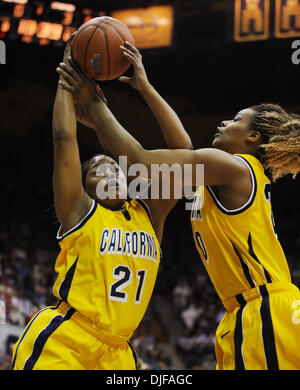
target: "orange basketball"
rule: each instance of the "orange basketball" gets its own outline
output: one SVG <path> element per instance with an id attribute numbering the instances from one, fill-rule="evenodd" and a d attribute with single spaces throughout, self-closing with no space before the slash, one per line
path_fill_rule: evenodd
<path id="1" fill-rule="evenodd" d="M 74 35 L 71 44 L 72 57 L 78 64 L 83 72 L 87 73 L 91 77 L 96 80 L 111 80 L 116 78 L 123 74 L 128 69 L 130 65 L 129 61 L 123 56 L 120 46 L 126 41 L 134 45 L 135 43 L 133 35 L 127 26 L 118 20 L 107 16 L 102 17 L 96 17 L 81 25 Z"/>

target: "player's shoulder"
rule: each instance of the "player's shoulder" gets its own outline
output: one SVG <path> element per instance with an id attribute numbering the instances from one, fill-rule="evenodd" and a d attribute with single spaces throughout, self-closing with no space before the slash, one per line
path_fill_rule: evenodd
<path id="1" fill-rule="evenodd" d="M 89 209 L 86 212 L 76 224 L 68 229 L 63 229 L 62 225 L 59 227 L 56 238 L 60 242 L 65 239 L 65 238 L 70 236 L 74 233 L 78 231 L 87 225 L 89 221 L 91 221 L 94 216 L 96 215 L 97 209 L 99 205 L 96 201 L 92 199 L 90 205 Z"/>
<path id="2" fill-rule="evenodd" d="M 227 166 L 236 167 L 240 167 L 244 168 L 244 164 L 238 159 L 235 157 L 239 155 L 237 154 L 233 154 L 221 149 L 213 148 L 202 148 L 194 151 L 195 153 L 195 158 L 199 160 L 199 161 L 203 161 L 209 163 L 213 163 L 214 165 L 227 167 Z M 245 155 L 239 154 L 240 156 L 244 156 Z"/>
<path id="3" fill-rule="evenodd" d="M 256 156 L 249 154 L 235 154 L 234 157 L 245 164 L 255 176 L 263 176 L 264 178 L 269 180 L 266 175 L 265 169 L 260 161 Z"/>

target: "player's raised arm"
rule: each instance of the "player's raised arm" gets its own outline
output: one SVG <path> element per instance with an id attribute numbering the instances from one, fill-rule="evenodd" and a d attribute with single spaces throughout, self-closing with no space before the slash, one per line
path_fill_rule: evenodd
<path id="1" fill-rule="evenodd" d="M 98 129 L 102 134 L 106 142 L 111 145 L 112 151 L 115 157 L 126 155 L 128 159 L 128 164 L 140 163 L 146 165 L 150 173 L 151 168 L 154 164 L 171 166 L 174 164 L 179 164 L 183 171 L 185 165 L 190 165 L 194 167 L 198 164 L 205 164 L 205 184 L 214 185 L 225 185 L 234 181 L 238 180 L 240 176 L 247 172 L 247 167 L 245 170 L 245 164 L 242 163 L 232 155 L 221 150 L 211 148 L 194 150 L 174 149 L 145 150 L 139 142 L 120 124 L 106 105 L 100 101 L 91 101 L 88 107 L 89 114 Z M 196 185 L 196 170 L 193 170 L 192 185 Z"/>
<path id="2" fill-rule="evenodd" d="M 159 94 L 149 82 L 142 61 L 142 57 L 139 51 L 127 41 L 122 47 L 123 54 L 134 67 L 134 74 L 130 77 L 121 76 L 118 80 L 128 84 L 139 92 L 148 105 L 156 119 L 161 130 L 166 143 L 169 149 L 194 149 L 190 138 L 178 116 L 170 106 Z M 110 152 L 109 147 L 105 142 L 101 133 L 92 121 L 86 109 L 86 97 L 88 93 L 97 94 L 105 101 L 106 100 L 98 84 L 89 78 L 77 67 L 75 68 L 74 64 L 70 58 L 66 64 L 67 66 L 63 67 L 66 77 L 71 76 L 71 69 L 72 67 L 72 78 L 76 81 L 76 85 L 72 91 L 74 97 L 77 120 L 96 131 L 100 143 L 102 147 L 106 152 Z"/>
<path id="3" fill-rule="evenodd" d="M 84 98 L 84 105 L 87 111 L 87 115 L 95 126 L 96 132 L 101 134 L 102 138 L 109 147 L 111 152 L 115 158 L 123 155 L 127 156 L 129 165 L 136 163 L 141 163 L 148 167 L 150 173 L 152 164 L 166 164 L 170 166 L 174 164 L 179 164 L 183 170 L 185 165 L 188 164 L 194 166 L 197 164 L 205 164 L 205 183 L 211 185 L 225 185 L 239 179 L 239 176 L 245 174 L 245 168 L 244 164 L 230 154 L 221 150 L 213 149 L 186 150 L 182 149 L 164 150 L 155 150 L 149 151 L 144 149 L 140 143 L 121 125 L 106 105 L 105 102 L 93 93 L 87 93 Z M 65 63 L 61 65 L 61 73 L 64 77 L 64 87 L 74 94 L 79 86 L 76 80 L 76 71 L 69 64 Z M 197 185 L 195 175 L 193 175 L 193 185 Z M 196 174 L 195 168 L 192 173 Z"/>
<path id="4" fill-rule="evenodd" d="M 150 83 L 147 76 L 142 60 L 142 56 L 137 48 L 126 41 L 122 47 L 124 57 L 133 65 L 134 71 L 133 75 L 131 77 L 121 76 L 118 80 L 128 84 L 139 92 L 146 102 L 154 115 L 159 125 L 166 143 L 169 149 L 193 149 L 192 142 L 176 112 L 170 106 L 160 95 Z"/>
<path id="5" fill-rule="evenodd" d="M 87 212 L 92 202 L 84 190 L 82 183 L 82 179 L 81 166 L 77 139 L 76 118 L 72 94 L 63 88 L 61 84 L 61 77 L 60 77 L 53 109 L 52 127 L 54 158 L 53 185 L 55 208 L 57 217 L 62 226 L 63 230 L 65 231 L 75 226 Z M 64 59 L 68 55 L 70 51 L 68 43 L 65 50 Z"/>
<path id="6" fill-rule="evenodd" d="M 71 73 L 66 71 L 63 66 L 57 68 L 57 70 L 60 75 L 60 80 L 61 86 L 72 94 L 73 98 L 73 103 L 75 107 L 75 113 L 77 121 L 92 129 L 96 131 L 95 125 L 92 122 L 88 115 L 85 105 L 86 100 L 86 96 L 93 96 L 95 99 L 100 98 L 106 103 L 106 99 L 99 85 L 89 78 L 77 67 L 75 71 Z M 105 153 L 109 153 L 109 147 L 99 133 L 98 138 L 102 148 Z M 64 57 L 64 62 L 60 64 L 62 65 L 66 63 L 70 65 L 75 66 L 72 61 L 71 56 L 71 52 L 69 49 L 68 56 Z M 76 88 L 71 88 L 69 87 L 75 83 L 76 83 Z M 74 37 L 75 33 L 72 33 L 71 39 Z M 71 59 L 68 62 L 68 57 Z"/>

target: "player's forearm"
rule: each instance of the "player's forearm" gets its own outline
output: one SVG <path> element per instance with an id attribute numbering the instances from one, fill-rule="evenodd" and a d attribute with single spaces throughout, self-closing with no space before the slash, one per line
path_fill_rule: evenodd
<path id="1" fill-rule="evenodd" d="M 74 107 L 72 94 L 67 91 L 59 85 L 58 86 L 53 109 L 52 126 L 53 137 L 55 140 L 64 139 L 72 139 L 76 138 L 76 120 L 75 111 Z"/>
<path id="2" fill-rule="evenodd" d="M 105 140 L 100 132 L 95 129 L 97 136 L 99 142 L 104 153 L 108 154 L 113 155 L 113 151 L 109 146 Z"/>
<path id="3" fill-rule="evenodd" d="M 98 139 L 99 142 L 104 153 L 112 154 L 109 147 L 103 138 L 103 137 L 99 131 L 97 133 L 95 124 L 90 119 L 88 111 L 86 107 L 81 107 L 77 105 L 75 105 L 76 116 L 77 120 L 78 121 L 84 125 L 92 129 L 96 132 Z"/>
<path id="4" fill-rule="evenodd" d="M 138 162 L 143 162 L 146 152 L 142 147 L 138 141 L 129 134 L 117 120 L 105 104 L 101 102 L 94 102 L 88 105 L 88 114 L 95 126 L 95 131 L 98 137 L 104 144 L 108 148 L 110 153 L 116 158 L 123 155 L 127 156 L 129 165 L 130 164 Z"/>
<path id="5" fill-rule="evenodd" d="M 193 149 L 193 146 L 191 140 L 178 116 L 175 112 L 170 106 L 159 94 L 154 87 L 149 84 L 142 90 L 140 92 L 144 99 L 147 103 L 155 117 L 161 129 L 164 138 L 167 144 L 168 148 L 173 149 Z"/>

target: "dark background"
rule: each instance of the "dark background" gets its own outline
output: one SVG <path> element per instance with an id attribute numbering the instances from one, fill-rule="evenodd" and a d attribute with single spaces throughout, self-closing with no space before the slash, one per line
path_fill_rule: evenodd
<path id="1" fill-rule="evenodd" d="M 230 1 L 214 0 L 181 0 L 174 3 L 176 7 L 175 34 L 172 48 L 142 51 L 144 64 L 150 81 L 177 112 L 192 140 L 195 148 L 210 146 L 216 128 L 222 119 L 232 119 L 236 112 L 251 105 L 267 102 L 279 103 L 289 111 L 300 113 L 299 78 L 299 66 L 294 65 L 291 60 L 293 39 L 270 39 L 262 42 L 236 43 L 227 39 L 229 28 L 227 14 Z M 53 212 L 51 118 L 58 77 L 55 68 L 62 59 L 63 47 L 30 45 L 11 39 L 4 39 L 7 47 L 7 65 L 0 65 L 0 146 L 1 216 L 2 224 L 13 223 L 15 236 L 23 221 L 30 221 L 33 233 L 29 238 L 36 247 L 57 247 L 55 236 L 57 228 Z M 151 113 L 139 95 L 129 87 L 116 81 L 109 81 L 102 84 L 111 109 L 122 125 L 136 137 L 144 147 L 149 149 L 165 147 L 160 131 Z M 172 264 L 180 259 L 185 260 L 183 267 L 189 272 L 190 262 L 201 263 L 193 245 L 188 214 L 184 209 L 184 202 L 179 202 L 168 218 L 162 245 L 165 257 L 164 267 L 172 272 Z M 287 237 L 297 238 L 299 234 L 299 178 L 286 177 L 273 185 L 273 202 L 274 214 L 282 244 L 287 251 L 293 251 L 293 244 Z M 97 4 L 108 10 L 161 4 L 165 1 L 111 1 L 72 1 L 78 6 L 97 8 Z M 95 136 L 91 130 L 79 125 L 78 136 L 82 162 L 100 150 Z M 168 280 L 164 279 L 159 286 L 168 289 Z M 290 220 L 297 221 L 290 225 Z"/>

